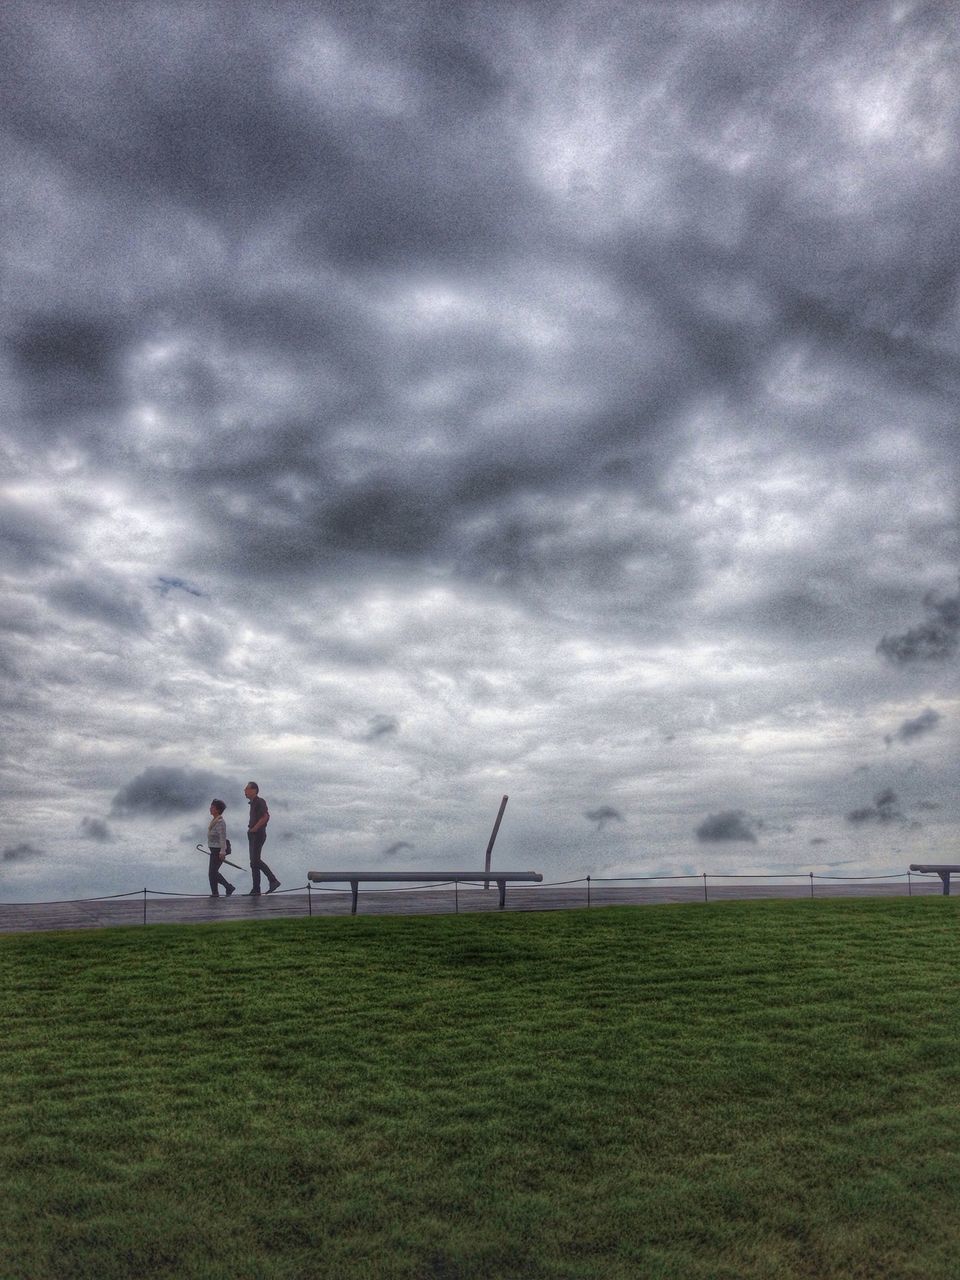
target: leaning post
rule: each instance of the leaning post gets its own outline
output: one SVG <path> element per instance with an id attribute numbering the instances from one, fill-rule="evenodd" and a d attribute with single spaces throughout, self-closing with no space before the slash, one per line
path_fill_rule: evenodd
<path id="1" fill-rule="evenodd" d="M 484 888 L 489 890 L 490 879 L 489 875 L 491 863 L 491 859 L 492 851 L 507 803 L 509 797 L 505 794 L 502 798 L 496 819 L 488 844 L 485 856 L 485 875 Z"/>

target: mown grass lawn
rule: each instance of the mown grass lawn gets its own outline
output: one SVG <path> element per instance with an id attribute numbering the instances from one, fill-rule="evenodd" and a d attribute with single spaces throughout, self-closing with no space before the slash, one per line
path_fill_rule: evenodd
<path id="1" fill-rule="evenodd" d="M 155 1276 L 277 1280 L 281 1278 L 685 1278 L 869 1277 L 955 1280 L 960 1271 L 960 904 L 950 899 L 755 902 L 481 916 L 319 919 L 0 937 L 0 1277 L 6 1280 Z"/>

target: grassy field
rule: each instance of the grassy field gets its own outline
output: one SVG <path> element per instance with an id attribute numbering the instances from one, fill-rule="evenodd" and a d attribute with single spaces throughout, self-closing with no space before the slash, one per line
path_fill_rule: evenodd
<path id="1" fill-rule="evenodd" d="M 0 1278 L 8 1280 L 160 1276 L 238 1280 L 523 1277 L 739 1280 L 796 1277 L 956 1278 L 960 1270 L 960 902 L 930 899 L 756 902 L 482 916 L 320 919 L 0 937 Z"/>

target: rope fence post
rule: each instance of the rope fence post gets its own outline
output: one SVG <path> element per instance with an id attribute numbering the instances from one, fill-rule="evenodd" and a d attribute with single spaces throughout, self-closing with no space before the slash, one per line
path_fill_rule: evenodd
<path id="1" fill-rule="evenodd" d="M 703 872 L 702 875 L 704 891 L 704 901 L 708 903 L 707 878 L 707 873 Z"/>
<path id="2" fill-rule="evenodd" d="M 814 896 L 814 874 L 812 871 L 809 873 L 810 883 L 810 895 L 812 899 Z"/>
<path id="3" fill-rule="evenodd" d="M 459 883 L 455 879 L 454 883 L 455 889 L 455 913 L 459 914 L 458 884 Z"/>
<path id="4" fill-rule="evenodd" d="M 307 884 L 308 908 L 308 916 L 312 919 L 312 885 L 309 879 Z"/>
<path id="5" fill-rule="evenodd" d="M 145 886 L 143 889 L 143 917 L 142 921 L 145 926 L 147 922 L 147 890 Z"/>
<path id="6" fill-rule="evenodd" d="M 912 896 L 912 880 L 911 873 L 908 869 L 907 875 L 908 883 L 908 896 Z"/>
<path id="7" fill-rule="evenodd" d="M 591 905 L 591 877 L 589 874 L 586 876 L 587 886 L 587 903 L 588 909 Z"/>

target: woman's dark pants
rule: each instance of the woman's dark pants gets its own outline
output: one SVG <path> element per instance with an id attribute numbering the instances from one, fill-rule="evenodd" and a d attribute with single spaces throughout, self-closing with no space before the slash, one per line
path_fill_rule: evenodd
<path id="1" fill-rule="evenodd" d="M 210 854 L 208 874 L 211 892 L 218 895 L 218 884 L 226 888 L 230 887 L 229 883 L 223 876 L 220 871 L 221 863 L 219 849 L 211 849 Z"/>

